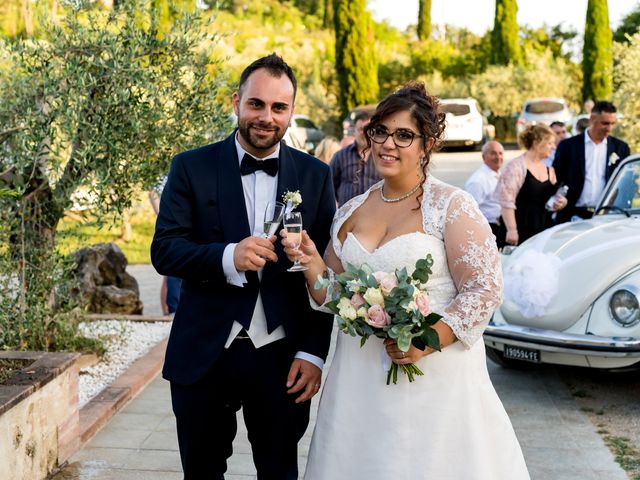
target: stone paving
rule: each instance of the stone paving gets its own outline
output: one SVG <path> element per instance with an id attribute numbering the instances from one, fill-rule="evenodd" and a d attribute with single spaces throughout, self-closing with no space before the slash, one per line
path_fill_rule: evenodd
<path id="1" fill-rule="evenodd" d="M 627 476 L 617 464 L 587 417 L 577 406 L 566 387 L 551 367 L 525 371 L 507 370 L 489 362 L 489 370 L 493 383 L 509 414 L 522 447 L 533 480 L 626 480 Z M 165 480 L 182 478 L 173 417 L 171 410 L 168 383 L 158 377 L 82 449 L 71 458 L 68 466 L 53 480 Z M 228 480 L 251 480 L 256 478 L 245 429 L 239 414 L 239 431 L 234 446 L 234 456 L 229 460 Z M 130 271 L 140 282 L 143 301 L 149 306 L 156 302 L 159 285 L 158 277 L 150 267 L 130 267 Z M 301 443 L 299 460 L 303 472 L 312 431 L 313 417 L 311 424 Z M 317 405 L 317 395 L 311 410 L 315 412 Z M 154 314 L 153 307 L 144 313 Z"/>

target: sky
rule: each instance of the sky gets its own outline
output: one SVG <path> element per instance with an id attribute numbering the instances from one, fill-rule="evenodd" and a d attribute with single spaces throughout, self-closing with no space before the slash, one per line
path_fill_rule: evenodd
<path id="1" fill-rule="evenodd" d="M 588 0 L 518 0 L 518 8 L 517 19 L 519 24 L 534 27 L 541 27 L 545 22 L 548 26 L 563 23 L 565 27 L 571 27 L 579 32 L 583 32 Z M 460 27 L 464 27 L 477 34 L 482 34 L 493 26 L 495 6 L 495 0 L 432 0 L 432 24 L 446 23 Z M 386 19 L 390 24 L 402 30 L 408 25 L 417 23 L 418 0 L 368 0 L 369 11 L 372 11 L 376 20 Z M 614 29 L 624 16 L 632 10 L 639 0 L 608 0 L 610 23 Z"/>

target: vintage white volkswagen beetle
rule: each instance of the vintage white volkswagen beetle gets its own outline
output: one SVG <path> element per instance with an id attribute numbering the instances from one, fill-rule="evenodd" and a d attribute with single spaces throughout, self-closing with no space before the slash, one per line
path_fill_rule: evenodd
<path id="1" fill-rule="evenodd" d="M 488 357 L 506 367 L 524 362 L 546 363 L 607 369 L 640 368 L 640 155 L 634 155 L 622 161 L 610 179 L 592 219 L 558 225 L 533 237 L 507 255 L 502 255 L 505 280 L 505 299 L 485 331 L 484 338 Z"/>

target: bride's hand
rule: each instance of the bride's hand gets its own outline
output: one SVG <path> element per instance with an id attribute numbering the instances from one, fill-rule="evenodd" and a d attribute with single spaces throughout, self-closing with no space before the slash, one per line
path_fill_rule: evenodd
<path id="1" fill-rule="evenodd" d="M 428 347 L 423 351 L 412 345 L 407 352 L 403 352 L 398 346 L 396 341 L 392 339 L 385 339 L 384 343 L 387 353 L 393 362 L 397 364 L 408 364 L 415 363 L 423 357 L 435 351 L 433 348 Z"/>
<path id="2" fill-rule="evenodd" d="M 297 250 L 293 247 L 291 243 L 287 241 L 287 233 L 286 229 L 282 229 L 279 233 L 284 250 L 289 260 L 293 262 L 297 259 L 299 259 L 300 263 L 305 264 L 309 263 L 315 256 L 319 255 L 315 244 L 311 239 L 305 230 L 302 231 L 301 236 L 301 244 Z"/>

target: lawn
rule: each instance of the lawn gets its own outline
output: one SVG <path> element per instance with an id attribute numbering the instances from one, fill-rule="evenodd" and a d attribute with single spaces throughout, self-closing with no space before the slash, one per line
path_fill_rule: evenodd
<path id="1" fill-rule="evenodd" d="M 123 237 L 122 220 L 115 221 L 111 219 L 105 221 L 103 227 L 98 227 L 93 216 L 86 212 L 68 212 L 60 223 L 58 229 L 58 248 L 61 254 L 68 254 L 79 248 L 101 242 L 114 242 L 121 248 L 130 264 L 150 264 L 150 255 L 149 251 L 155 227 L 155 215 L 150 204 L 146 193 L 142 193 L 136 200 L 128 213 L 128 222 L 131 227 L 131 236 L 127 242 Z"/>

